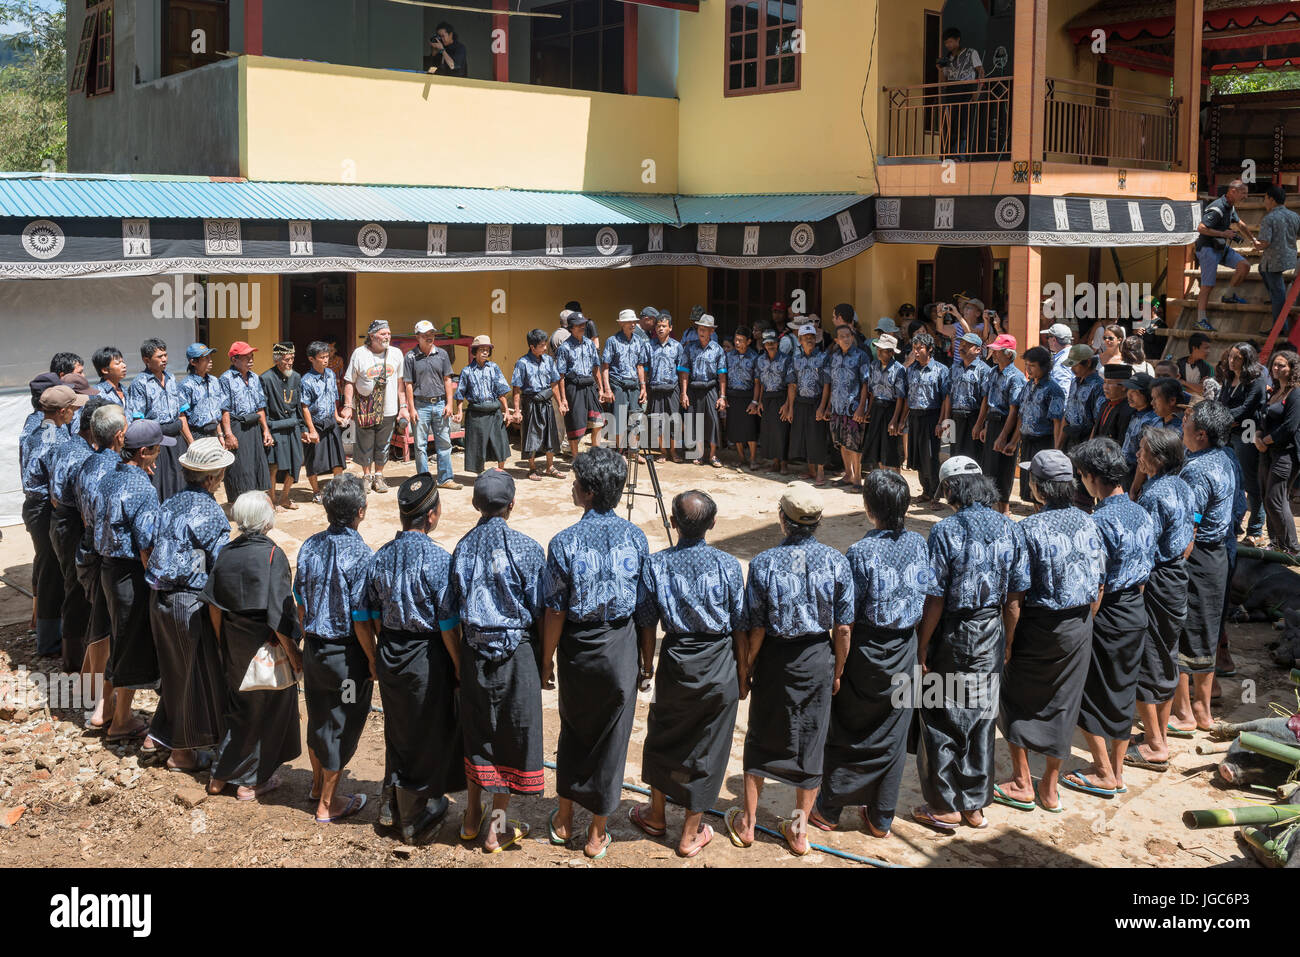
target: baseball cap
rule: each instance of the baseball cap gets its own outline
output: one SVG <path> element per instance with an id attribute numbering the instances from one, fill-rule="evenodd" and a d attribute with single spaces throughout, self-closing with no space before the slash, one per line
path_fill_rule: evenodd
<path id="1" fill-rule="evenodd" d="M 571 327 L 580 324 L 585 326 L 587 319 L 580 311 L 571 311 L 567 317 L 567 325 Z"/>
<path id="2" fill-rule="evenodd" d="M 1072 365 L 1088 361 L 1095 357 L 1095 353 L 1091 347 L 1086 344 L 1080 343 L 1072 346 L 1067 354 L 1067 364 Z"/>
<path id="3" fill-rule="evenodd" d="M 230 357 L 251 354 L 258 350 L 245 341 L 235 341 L 231 346 L 228 353 Z"/>
<path id="4" fill-rule="evenodd" d="M 88 396 L 76 392 L 67 385 L 56 385 L 45 389 L 41 394 L 39 402 L 44 411 L 59 411 L 67 408 L 84 406 L 88 400 Z"/>
<path id="5" fill-rule="evenodd" d="M 98 395 L 98 390 L 90 384 L 84 375 L 80 373 L 67 373 L 61 377 L 61 384 L 66 385 L 79 395 L 90 396 Z"/>
<path id="6" fill-rule="evenodd" d="M 789 521 L 801 525 L 815 525 L 820 521 L 823 510 L 822 496 L 810 483 L 798 481 L 789 484 L 781 495 L 779 502 L 782 512 Z"/>
<path id="7" fill-rule="evenodd" d="M 1030 462 L 1021 462 L 1019 468 L 1028 470 L 1034 478 L 1049 481 L 1068 481 L 1074 479 L 1074 472 L 1072 463 L 1068 456 L 1062 451 L 1054 449 L 1049 449 L 1038 452 Z"/>
<path id="8" fill-rule="evenodd" d="M 1007 334 L 1001 334 L 988 346 L 992 350 L 1004 350 L 1014 352 L 1017 350 L 1017 341 L 1014 336 Z"/>
<path id="9" fill-rule="evenodd" d="M 761 342 L 765 343 L 770 342 L 776 342 L 778 337 L 775 331 L 770 329 L 764 329 L 761 334 Z"/>
<path id="10" fill-rule="evenodd" d="M 939 471 L 939 482 L 941 483 L 954 476 L 965 474 L 983 474 L 979 465 L 973 458 L 959 455 L 948 458 L 942 465 Z"/>
<path id="11" fill-rule="evenodd" d="M 782 301 L 778 300 L 773 302 L 771 306 L 771 311 L 782 311 L 786 309 L 786 304 Z"/>
<path id="12" fill-rule="evenodd" d="M 640 312 L 640 317 L 644 318 L 646 317 L 659 318 L 661 314 L 654 306 L 644 306 Z"/>
<path id="13" fill-rule="evenodd" d="M 404 481 L 399 488 L 397 498 L 400 513 L 407 517 L 422 515 L 435 507 L 439 500 L 438 486 L 435 477 L 426 471 L 414 475 Z"/>
<path id="14" fill-rule="evenodd" d="M 174 446 L 176 442 L 175 438 L 164 435 L 160 426 L 156 421 L 149 419 L 135 419 L 128 426 L 125 434 L 124 449 L 135 450 L 156 445 Z"/>
<path id="15" fill-rule="evenodd" d="M 497 511 L 515 501 L 515 484 L 513 478 L 506 472 L 496 469 L 492 469 L 479 475 L 474 484 L 472 499 L 473 507 L 481 511 Z"/>
<path id="16" fill-rule="evenodd" d="M 819 328 L 814 324 L 809 322 L 800 325 L 797 330 L 797 334 L 801 337 L 805 335 L 813 335 L 815 336 L 820 334 Z"/>
<path id="17" fill-rule="evenodd" d="M 39 404 L 40 399 L 45 390 L 53 386 L 57 386 L 63 384 L 61 378 L 56 373 L 50 372 L 45 372 L 38 375 L 29 382 L 29 387 L 32 399 Z"/>
<path id="18" fill-rule="evenodd" d="M 1061 323 L 1057 323 L 1040 332 L 1040 336 L 1050 336 L 1055 338 L 1062 342 L 1073 342 L 1073 331 L 1067 326 Z"/>
<path id="19" fill-rule="evenodd" d="M 872 342 L 878 350 L 884 349 L 885 350 L 897 351 L 898 347 L 897 339 L 893 335 L 883 334 Z"/>
<path id="20" fill-rule="evenodd" d="M 187 360 L 192 360 L 204 357 L 210 355 L 214 350 L 201 343 L 197 342 L 190 345 L 186 348 L 185 353 Z"/>
<path id="21" fill-rule="evenodd" d="M 414 328 L 415 334 L 427 334 L 435 331 L 435 328 L 432 322 L 428 320 L 422 320 L 417 322 Z"/>
<path id="22" fill-rule="evenodd" d="M 969 332 L 959 337 L 959 341 L 965 343 L 977 346 L 983 346 L 983 341 L 977 333 Z"/>
<path id="23" fill-rule="evenodd" d="M 1140 391 L 1149 398 L 1154 378 L 1148 374 L 1139 372 L 1132 375 L 1124 384 L 1125 388 L 1129 390 Z"/>
<path id="24" fill-rule="evenodd" d="M 227 467 L 235 461 L 235 455 L 223 447 L 220 440 L 215 437 L 201 437 L 191 443 L 185 453 L 177 459 L 182 467 L 197 471 L 216 471 Z"/>

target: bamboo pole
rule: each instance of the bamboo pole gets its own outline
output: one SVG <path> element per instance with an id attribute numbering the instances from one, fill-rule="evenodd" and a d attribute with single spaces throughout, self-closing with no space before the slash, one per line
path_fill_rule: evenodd
<path id="1" fill-rule="evenodd" d="M 1283 553 L 1250 546 L 1238 546 L 1237 550 L 1239 557 L 1245 557 L 1290 566 L 1300 565 L 1296 560 Z"/>
<path id="2" fill-rule="evenodd" d="M 1243 807 L 1184 811 L 1182 817 L 1183 823 L 1190 829 L 1252 825 L 1273 824 L 1300 817 L 1300 805 L 1252 805 Z"/>
<path id="3" fill-rule="evenodd" d="M 1237 738 L 1242 747 L 1249 751 L 1267 756 L 1285 764 L 1295 765 L 1300 764 L 1300 748 L 1281 743 L 1271 738 L 1253 733 L 1244 732 Z"/>

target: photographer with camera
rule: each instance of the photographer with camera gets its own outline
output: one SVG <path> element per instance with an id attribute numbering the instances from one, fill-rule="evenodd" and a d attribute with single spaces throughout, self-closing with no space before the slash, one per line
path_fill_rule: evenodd
<path id="1" fill-rule="evenodd" d="M 447 76 L 468 77 L 466 49 L 458 39 L 450 22 L 443 21 L 438 24 L 429 42 L 432 50 L 433 65 L 429 67 L 428 72 Z"/>
<path id="2" fill-rule="evenodd" d="M 962 32 L 954 27 L 943 32 L 943 43 L 946 54 L 935 63 L 942 73 L 940 99 L 943 104 L 945 145 L 955 146 L 956 160 L 966 159 L 972 116 L 976 108 L 973 104 L 980 100 L 985 83 L 985 74 L 980 54 L 974 50 L 962 47 Z"/>

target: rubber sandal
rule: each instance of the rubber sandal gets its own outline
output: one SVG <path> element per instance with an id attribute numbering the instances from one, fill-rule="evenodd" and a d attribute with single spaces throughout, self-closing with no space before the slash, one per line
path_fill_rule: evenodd
<path id="1" fill-rule="evenodd" d="M 715 833 L 710 825 L 706 824 L 703 827 L 704 839 L 701 843 L 695 846 L 690 852 L 683 854 L 678 849 L 677 856 L 684 859 L 690 859 L 696 857 L 712 840 Z"/>
<path id="2" fill-rule="evenodd" d="M 146 723 L 131 731 L 117 734 L 107 735 L 105 739 L 107 743 L 116 743 L 137 740 L 147 735 L 149 730 L 149 725 Z"/>
<path id="3" fill-rule="evenodd" d="M 1064 807 L 1058 798 L 1058 803 L 1054 808 L 1046 805 L 1041 796 L 1038 786 L 1038 782 L 1034 782 L 1034 789 L 1035 801 L 1038 807 L 1049 813 L 1056 814 L 1063 813 Z"/>
<path id="4" fill-rule="evenodd" d="M 956 833 L 957 824 L 940 820 L 934 817 L 933 813 L 927 806 L 920 806 L 913 809 L 912 816 L 915 821 L 940 833 L 950 835 Z"/>
<path id="5" fill-rule="evenodd" d="M 340 815 L 324 818 L 316 816 L 315 821 L 321 824 L 337 823 L 360 812 L 367 804 L 367 795 L 362 792 L 356 792 L 350 799 L 347 807 Z"/>
<path id="6" fill-rule="evenodd" d="M 279 788 L 282 784 L 282 780 L 277 774 L 273 774 L 263 785 L 257 786 L 252 789 L 253 793 L 249 796 L 240 796 L 237 788 L 236 800 L 242 802 L 250 802 L 265 794 L 269 793 Z M 315 800 L 319 800 L 318 796 Z"/>
<path id="7" fill-rule="evenodd" d="M 723 463 L 715 457 L 711 458 L 709 463 L 712 467 L 716 469 L 720 469 L 723 467 Z"/>
<path id="8" fill-rule="evenodd" d="M 191 767 L 185 767 L 166 765 L 166 771 L 174 773 L 187 773 L 192 774 L 209 770 L 214 762 L 215 756 L 211 750 L 201 749 L 196 752 L 195 765 Z"/>
<path id="9" fill-rule="evenodd" d="M 827 821 L 815 810 L 809 816 L 808 823 L 819 830 L 826 832 L 832 832 L 836 830 L 836 825 L 831 824 Z"/>
<path id="10" fill-rule="evenodd" d="M 609 847 L 612 842 L 612 836 L 607 832 L 600 851 L 596 855 L 589 854 L 585 846 L 583 852 L 586 857 L 591 860 L 600 860 L 605 858 Z"/>
<path id="11" fill-rule="evenodd" d="M 554 821 L 555 817 L 558 812 L 558 808 L 552 811 L 548 819 L 548 835 L 551 844 L 555 846 L 567 846 L 569 840 L 560 837 L 554 827 Z"/>
<path id="12" fill-rule="evenodd" d="M 648 836 L 657 838 L 662 837 L 668 832 L 666 827 L 657 828 L 644 822 L 640 812 L 644 805 L 635 805 L 629 809 L 628 815 L 630 822 Z"/>
<path id="13" fill-rule="evenodd" d="M 986 816 L 979 824 L 972 824 L 967 818 L 967 814 L 972 812 L 962 812 L 962 821 L 963 825 L 975 830 L 986 830 L 989 826 L 989 822 Z"/>
<path id="14" fill-rule="evenodd" d="M 867 807 L 865 806 L 859 806 L 858 811 L 864 826 L 870 836 L 877 839 L 883 839 L 890 836 L 891 831 L 887 829 L 882 832 L 877 830 L 870 820 Z"/>
<path id="15" fill-rule="evenodd" d="M 796 856 L 802 857 L 810 853 L 812 849 L 810 844 L 804 851 L 797 851 L 793 845 L 792 821 L 782 819 L 778 825 L 778 830 L 785 841 L 790 851 Z"/>
<path id="16" fill-rule="evenodd" d="M 522 841 L 529 834 L 529 826 L 524 822 L 513 820 L 507 820 L 512 829 L 512 835 L 508 840 L 500 844 L 495 848 L 486 851 L 490 854 L 497 854 Z"/>
<path id="17" fill-rule="evenodd" d="M 1033 811 L 1037 805 L 1032 801 L 1022 801 L 1011 797 L 1004 792 L 999 786 L 995 784 L 993 802 L 1023 811 Z"/>
<path id="18" fill-rule="evenodd" d="M 481 831 L 483 822 L 487 815 L 488 807 L 487 802 L 481 802 L 481 812 L 478 825 L 472 833 L 467 833 L 465 829 L 463 817 L 459 835 L 460 840 L 465 841 L 472 841 L 478 838 Z"/>
<path id="19" fill-rule="evenodd" d="M 1184 739 L 1190 739 L 1194 737 L 1194 730 L 1189 730 L 1179 729 L 1168 723 L 1166 730 L 1168 736 Z"/>
<path id="20" fill-rule="evenodd" d="M 536 470 L 531 470 L 527 476 L 528 480 L 539 482 L 542 480 L 542 476 L 540 472 Z"/>
<path id="21" fill-rule="evenodd" d="M 1143 758 L 1136 742 L 1130 742 L 1123 761 L 1124 765 L 1159 773 L 1164 773 L 1169 769 L 1169 760 L 1157 761 Z"/>
<path id="22" fill-rule="evenodd" d="M 1220 669 L 1216 667 L 1215 672 L 1215 677 L 1233 677 L 1237 676 L 1238 672 L 1235 668 L 1227 669 Z"/>
<path id="23" fill-rule="evenodd" d="M 729 838 L 733 845 L 738 848 L 747 848 L 752 847 L 753 841 L 746 842 L 741 839 L 738 832 L 735 827 L 735 818 L 743 813 L 743 809 L 736 807 L 732 807 L 726 812 L 724 820 L 725 820 Z"/>
<path id="24" fill-rule="evenodd" d="M 1076 791 L 1111 800 L 1119 792 L 1114 789 L 1104 788 L 1091 784 L 1085 775 L 1077 771 L 1073 771 L 1060 776 L 1059 783 L 1063 786 Z M 1071 779 L 1072 774 L 1077 780 Z"/>
<path id="25" fill-rule="evenodd" d="M 563 473 L 554 467 L 551 467 L 542 472 L 541 474 L 547 477 L 556 478 L 563 478 Z"/>

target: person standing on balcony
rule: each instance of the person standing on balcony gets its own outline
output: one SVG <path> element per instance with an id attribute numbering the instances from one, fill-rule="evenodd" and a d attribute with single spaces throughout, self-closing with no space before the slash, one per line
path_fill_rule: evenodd
<path id="1" fill-rule="evenodd" d="M 458 39 L 452 25 L 446 21 L 442 21 L 436 27 L 434 36 L 430 38 L 430 46 L 432 51 L 433 63 L 428 72 L 447 76 L 468 77 L 468 71 L 466 49 Z"/>
<path id="2" fill-rule="evenodd" d="M 427 443 L 431 432 L 434 437 L 437 454 L 437 480 L 439 488 L 458 491 L 462 486 L 455 481 L 451 458 L 451 421 L 460 421 L 459 414 L 451 414 L 455 408 L 455 386 L 452 380 L 453 366 L 448 352 L 436 346 L 436 334 L 432 322 L 423 319 L 414 326 L 418 345 L 405 353 L 403 370 L 403 386 L 408 407 L 414 413 L 416 474 L 428 471 Z"/>
<path id="3" fill-rule="evenodd" d="M 1284 188 L 1275 183 L 1269 186 L 1265 192 L 1264 203 L 1266 213 L 1259 227 L 1257 246 L 1262 252 L 1259 268 L 1261 278 L 1268 290 L 1272 307 L 1271 316 L 1274 324 L 1281 313 L 1286 297 L 1286 286 L 1283 279 L 1283 272 L 1297 268 L 1296 242 L 1300 227 L 1300 214 L 1286 207 L 1286 194 Z M 1290 325 L 1289 318 L 1282 331 L 1284 337 Z"/>
<path id="4" fill-rule="evenodd" d="M 940 96 L 947 115 L 947 145 L 954 146 L 958 159 L 966 159 L 973 107 L 965 105 L 978 100 L 985 84 L 985 73 L 980 55 L 975 50 L 963 47 L 961 30 L 950 27 L 943 35 L 945 54 L 937 63 L 942 75 Z"/>
<path id="5" fill-rule="evenodd" d="M 1236 241 L 1242 233 L 1248 241 L 1257 246 L 1258 242 L 1238 216 L 1235 205 L 1246 198 L 1248 190 L 1241 180 L 1234 180 L 1229 185 L 1225 194 L 1207 205 L 1197 228 L 1199 237 L 1195 245 L 1195 254 L 1201 270 L 1197 322 L 1197 328 L 1214 331 L 1207 317 L 1207 305 L 1211 289 L 1216 285 L 1218 265 L 1224 265 L 1235 270 L 1230 282 L 1230 289 L 1234 288 L 1247 278 L 1250 268 L 1249 262 L 1229 244 L 1229 240 Z M 1246 299 L 1230 293 L 1224 295 L 1221 301 L 1230 304 L 1244 304 Z"/>
<path id="6" fill-rule="evenodd" d="M 409 414 L 399 378 L 403 369 L 404 359 L 400 350 L 390 345 L 391 333 L 387 320 L 374 320 L 368 328 L 364 343 L 353 352 L 344 376 L 344 403 L 339 419 L 344 428 L 352 421 L 355 407 L 356 419 L 354 459 L 362 468 L 362 487 L 384 493 L 389 490 L 382 473 L 388 457 L 388 448 L 399 413 L 409 422 Z"/>

